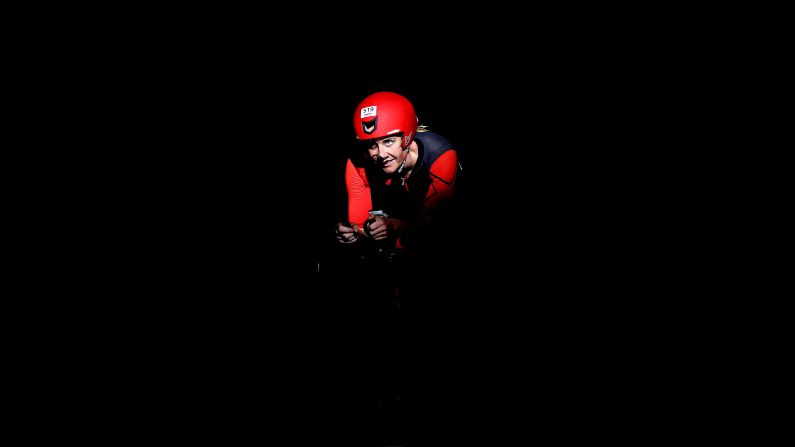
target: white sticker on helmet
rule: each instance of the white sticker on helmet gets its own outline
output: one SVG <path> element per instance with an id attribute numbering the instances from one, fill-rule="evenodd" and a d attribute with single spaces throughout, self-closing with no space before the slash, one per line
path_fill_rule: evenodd
<path id="1" fill-rule="evenodd" d="M 377 106 L 369 106 L 361 109 L 361 114 L 360 118 L 364 118 L 368 117 L 375 116 L 377 111 Z"/>

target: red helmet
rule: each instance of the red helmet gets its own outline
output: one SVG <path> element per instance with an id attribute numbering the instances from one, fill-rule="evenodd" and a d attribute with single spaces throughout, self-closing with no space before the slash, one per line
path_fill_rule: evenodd
<path id="1" fill-rule="evenodd" d="M 403 134 L 402 146 L 404 150 L 408 148 L 415 136 L 418 125 L 418 119 L 411 103 L 404 97 L 396 93 L 383 91 L 371 94 L 359 103 L 354 113 L 354 126 L 357 139 L 362 140 L 376 139 L 399 133 Z"/>

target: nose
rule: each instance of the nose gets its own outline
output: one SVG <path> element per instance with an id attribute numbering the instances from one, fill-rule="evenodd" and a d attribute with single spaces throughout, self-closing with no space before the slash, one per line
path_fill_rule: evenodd
<path id="1" fill-rule="evenodd" d="M 377 156 L 380 160 L 386 158 L 387 154 L 386 150 L 384 144 L 383 146 L 380 142 L 376 144 Z"/>

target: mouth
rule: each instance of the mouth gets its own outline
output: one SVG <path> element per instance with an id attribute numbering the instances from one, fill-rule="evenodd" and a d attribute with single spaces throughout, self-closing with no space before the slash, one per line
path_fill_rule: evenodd
<path id="1" fill-rule="evenodd" d="M 382 164 L 382 168 L 385 168 L 394 164 L 395 160 L 394 159 L 390 159 L 386 161 L 383 161 Z"/>

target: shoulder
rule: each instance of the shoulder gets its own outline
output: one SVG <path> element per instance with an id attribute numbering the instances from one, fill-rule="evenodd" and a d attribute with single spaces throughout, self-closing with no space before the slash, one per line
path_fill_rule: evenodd
<path id="1" fill-rule="evenodd" d="M 347 180 L 351 180 L 357 177 L 361 178 L 367 184 L 367 176 L 366 171 L 364 167 L 358 166 L 349 158 L 346 163 L 345 175 Z"/>
<path id="2" fill-rule="evenodd" d="M 416 135 L 415 139 L 420 141 L 424 147 L 425 151 L 443 151 L 449 149 L 452 145 L 447 138 L 443 136 L 433 132 L 421 132 Z"/>
<path id="3" fill-rule="evenodd" d="M 415 138 L 422 146 L 422 156 L 424 164 L 429 165 L 433 164 L 442 154 L 452 149 L 452 145 L 446 137 L 432 132 L 420 132 Z"/>

